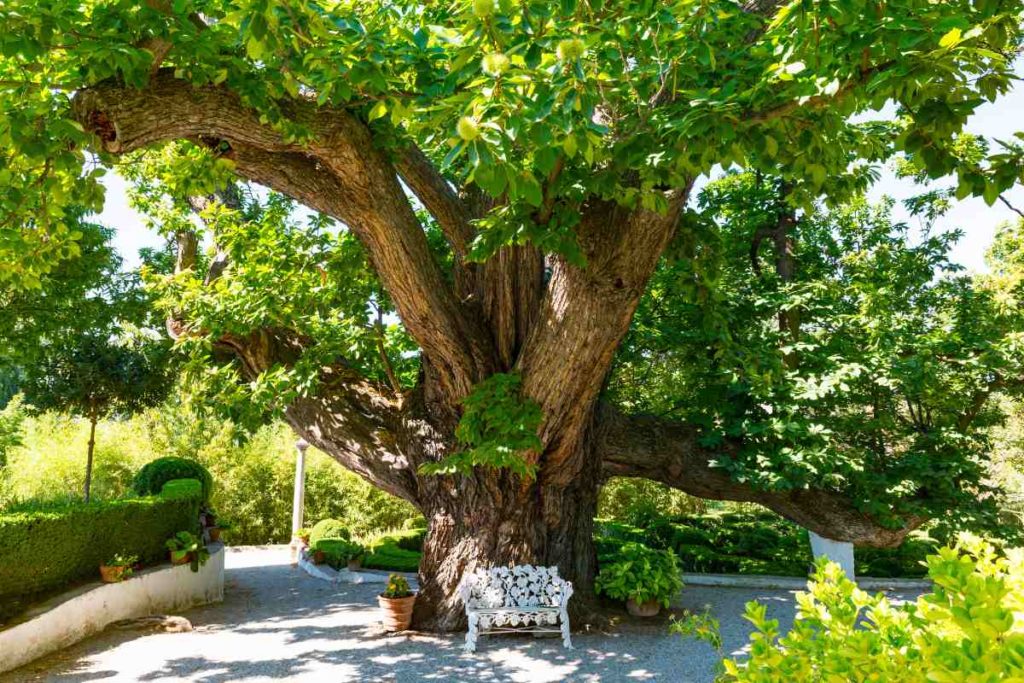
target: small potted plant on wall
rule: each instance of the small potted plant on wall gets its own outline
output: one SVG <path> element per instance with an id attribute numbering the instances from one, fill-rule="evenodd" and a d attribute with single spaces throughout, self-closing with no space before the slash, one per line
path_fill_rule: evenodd
<path id="1" fill-rule="evenodd" d="M 193 572 L 198 572 L 200 566 L 206 563 L 209 557 L 209 552 L 200 539 L 188 531 L 180 531 L 165 542 L 170 554 L 171 563 L 175 565 L 190 563 Z"/>
<path id="2" fill-rule="evenodd" d="M 116 583 L 122 581 L 130 576 L 133 572 L 133 567 L 138 561 L 137 556 L 128 556 L 117 554 L 105 563 L 100 565 L 99 569 L 102 581 L 106 583 Z"/>
<path id="3" fill-rule="evenodd" d="M 672 598 L 682 589 L 683 585 L 677 560 L 672 551 L 651 549 L 639 543 L 627 543 L 622 546 L 613 561 L 602 566 L 595 580 L 596 591 L 611 598 L 625 601 L 628 612 L 633 616 L 647 617 L 657 615 L 662 607 L 668 607 Z"/>
<path id="4" fill-rule="evenodd" d="M 408 581 L 403 577 L 397 574 L 391 574 L 384 592 L 378 596 L 378 601 L 383 614 L 383 624 L 386 631 L 402 631 L 408 629 L 411 623 L 412 613 L 416 595 L 410 588 Z"/>

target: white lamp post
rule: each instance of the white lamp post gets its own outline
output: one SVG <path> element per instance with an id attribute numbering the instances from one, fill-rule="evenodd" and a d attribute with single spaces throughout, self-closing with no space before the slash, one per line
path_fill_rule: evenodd
<path id="1" fill-rule="evenodd" d="M 302 543 L 298 536 L 298 531 L 303 527 L 304 505 L 304 481 L 305 453 L 309 446 L 308 442 L 301 438 L 295 444 L 297 453 L 294 484 L 293 501 L 292 530 L 290 547 L 291 561 L 293 565 L 297 564 Z"/>

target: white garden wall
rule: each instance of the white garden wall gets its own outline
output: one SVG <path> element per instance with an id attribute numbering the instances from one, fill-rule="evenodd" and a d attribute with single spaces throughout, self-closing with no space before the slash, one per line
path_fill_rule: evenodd
<path id="1" fill-rule="evenodd" d="M 164 566 L 142 570 L 123 582 L 110 584 L 96 583 L 81 587 L 43 603 L 25 615 L 25 620 L 0 631 L 0 672 L 9 671 L 42 656 L 66 647 L 98 633 L 115 621 L 151 615 L 165 614 L 223 600 L 224 568 L 224 548 L 221 543 L 209 546 L 210 558 L 195 574 L 188 565 Z"/>

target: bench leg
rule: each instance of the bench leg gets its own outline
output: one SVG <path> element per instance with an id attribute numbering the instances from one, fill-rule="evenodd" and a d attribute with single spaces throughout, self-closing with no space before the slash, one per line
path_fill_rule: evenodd
<path id="1" fill-rule="evenodd" d="M 570 633 L 570 625 L 567 613 L 563 612 L 560 614 L 561 628 L 561 632 L 563 640 L 563 646 L 567 649 L 573 649 L 572 647 Z"/>
<path id="2" fill-rule="evenodd" d="M 477 631 L 478 623 L 478 615 L 472 612 L 467 614 L 468 620 L 468 629 L 463 650 L 468 653 L 472 653 L 475 652 L 478 635 Z"/>

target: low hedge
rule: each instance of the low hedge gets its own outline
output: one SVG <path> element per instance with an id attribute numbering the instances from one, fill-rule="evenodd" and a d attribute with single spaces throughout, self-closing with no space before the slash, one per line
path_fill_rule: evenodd
<path id="1" fill-rule="evenodd" d="M 368 568 L 396 571 L 413 572 L 418 570 L 427 529 L 415 528 L 392 531 L 367 540 L 366 544 L 368 552 L 364 558 L 363 565 Z"/>
<path id="2" fill-rule="evenodd" d="M 677 555 L 683 572 L 806 576 L 814 565 L 807 530 L 772 513 L 711 512 L 703 514 L 654 519 L 647 527 L 635 527 L 618 521 L 598 520 L 595 531 L 595 542 L 599 564 L 611 561 L 621 546 L 630 542 L 638 542 L 655 549 L 671 550 Z M 858 575 L 880 577 L 919 577 L 925 574 L 924 557 L 935 550 L 940 543 L 921 532 L 913 532 L 900 547 L 893 549 L 857 548 L 855 555 L 855 570 Z"/>
<path id="3" fill-rule="evenodd" d="M 186 530 L 198 533 L 200 499 L 196 497 L 166 497 L 161 496 L 70 504 L 0 515 L 0 619 L 5 619 L 23 610 L 27 604 L 43 595 L 79 581 L 98 578 L 98 566 L 117 554 L 138 556 L 142 563 L 156 563 L 166 558 L 165 540 L 177 531 Z"/>
<path id="4" fill-rule="evenodd" d="M 387 544 L 376 548 L 364 557 L 363 566 L 367 568 L 395 571 L 412 572 L 418 571 L 422 553 L 403 549 L 391 544 Z"/>

